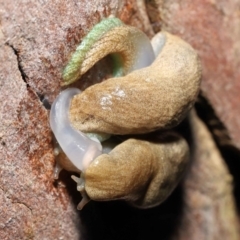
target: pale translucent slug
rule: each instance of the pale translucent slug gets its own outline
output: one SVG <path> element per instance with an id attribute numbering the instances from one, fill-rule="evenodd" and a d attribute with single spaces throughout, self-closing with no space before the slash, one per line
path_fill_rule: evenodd
<path id="1" fill-rule="evenodd" d="M 54 173 L 54 178 L 57 179 L 60 171 L 64 168 L 69 171 L 78 172 L 83 172 L 87 167 L 90 163 L 93 160 L 103 152 L 108 152 L 112 149 L 114 145 L 109 142 L 105 142 L 102 148 L 101 142 L 106 140 L 109 136 L 106 134 L 93 134 L 95 133 L 86 134 L 73 128 L 69 120 L 68 112 L 69 113 L 70 102 L 74 95 L 78 94 L 82 91 L 76 88 L 68 88 L 60 93 L 52 104 L 50 114 L 50 126 L 52 130 L 57 141 L 56 145 L 54 152 L 56 156 L 57 162 Z"/>
<path id="2" fill-rule="evenodd" d="M 98 139 L 94 138 L 91 139 L 83 133 L 73 128 L 70 123 L 68 114 L 71 100 L 73 96 L 80 93 L 80 90 L 76 88 L 69 88 L 60 93 L 53 103 L 51 107 L 50 116 L 50 125 L 56 139 L 61 149 L 65 154 L 71 162 L 75 168 L 69 169 L 67 170 L 73 170 L 84 171 L 91 161 L 102 153 L 102 147 Z M 59 163 L 59 164 L 61 168 L 61 163 Z"/>
<path id="3" fill-rule="evenodd" d="M 164 130 L 169 129 L 179 124 L 193 106 L 199 90 L 201 71 L 198 56 L 191 46 L 179 38 L 166 32 L 158 33 L 150 42 L 144 33 L 133 27 L 127 26 L 116 18 L 108 18 L 96 25 L 84 39 L 73 55 L 63 74 L 63 85 L 67 85 L 77 80 L 97 62 L 108 54 L 112 54 L 115 64 L 114 73 L 115 77 L 90 87 L 80 94 L 74 89 L 66 90 L 61 93 L 52 106 L 50 117 L 51 127 L 57 140 L 63 151 L 61 158 L 79 168 L 69 170 L 81 172 L 81 178 L 73 177 L 78 185 L 77 189 L 82 193 L 83 199 L 77 208 L 82 208 L 89 199 L 102 201 L 120 199 L 124 199 L 139 207 L 152 207 L 165 200 L 177 184 L 184 171 L 188 161 L 189 151 L 186 141 L 182 138 L 171 133 L 163 135 L 160 141 L 156 140 L 152 142 L 136 139 L 130 139 L 116 146 L 113 150 L 106 154 L 101 154 L 101 144 L 89 138 L 80 131 L 95 133 L 95 137 L 103 134 L 141 134 L 151 132 L 160 129 Z M 71 136 L 70 143 L 64 140 Z M 64 152 L 68 157 L 64 156 Z"/>

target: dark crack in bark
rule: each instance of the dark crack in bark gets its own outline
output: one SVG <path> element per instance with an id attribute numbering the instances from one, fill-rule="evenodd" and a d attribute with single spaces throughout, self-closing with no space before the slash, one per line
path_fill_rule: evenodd
<path id="1" fill-rule="evenodd" d="M 45 108 L 45 109 L 50 110 L 51 109 L 51 105 L 47 98 L 44 98 L 46 97 L 42 94 L 37 92 L 37 95 L 40 100 Z"/>
<path id="2" fill-rule="evenodd" d="M 27 88 L 29 88 L 30 87 L 27 80 L 28 78 L 21 65 L 21 61 L 19 51 L 11 44 L 7 43 L 6 45 L 10 47 L 13 51 L 16 56 L 17 60 L 18 68 L 20 73 L 23 80 L 26 84 Z"/>
<path id="3" fill-rule="evenodd" d="M 6 45 L 10 47 L 13 51 L 16 57 L 17 62 L 19 71 L 21 75 L 22 80 L 25 82 L 27 89 L 31 88 L 28 82 L 28 77 L 26 73 L 25 73 L 21 64 L 21 59 L 20 55 L 19 50 L 15 48 L 12 44 L 6 43 Z M 37 92 L 33 91 L 32 87 L 31 89 L 38 97 L 45 109 L 49 110 L 51 108 L 51 104 L 49 102 L 45 97 L 44 95 Z"/>
<path id="4" fill-rule="evenodd" d="M 200 95 L 196 103 L 196 109 L 199 116 L 204 122 L 208 127 L 218 145 L 221 146 L 233 146 L 233 144 L 227 129 L 221 121 L 217 116 L 213 108 L 206 98 L 201 94 Z"/>

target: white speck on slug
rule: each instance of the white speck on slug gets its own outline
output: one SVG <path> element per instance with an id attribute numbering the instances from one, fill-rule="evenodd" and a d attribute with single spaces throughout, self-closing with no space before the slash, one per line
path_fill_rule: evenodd
<path id="1" fill-rule="evenodd" d="M 112 95 L 119 97 L 118 99 L 122 99 L 121 98 L 126 96 L 125 91 L 124 93 L 124 89 L 123 91 L 118 85 L 115 90 L 115 91 L 112 92 Z"/>
<path id="2" fill-rule="evenodd" d="M 146 78 L 145 81 L 147 82 L 151 82 L 153 80 L 150 78 Z"/>
<path id="3" fill-rule="evenodd" d="M 104 110 L 105 109 L 111 110 L 110 104 L 111 106 L 112 104 L 112 100 L 111 102 L 112 97 L 109 93 L 108 95 L 104 95 L 104 96 L 100 98 L 100 104 Z"/>
<path id="4" fill-rule="evenodd" d="M 58 143 L 63 151 L 75 167 L 81 171 L 84 171 L 93 160 L 98 156 L 102 154 L 102 146 L 100 142 L 95 138 L 92 139 L 83 133 L 79 131 L 74 129 L 71 125 L 68 115 L 69 111 L 70 103 L 73 96 L 80 93 L 80 90 L 76 88 L 70 88 L 61 92 L 55 100 L 52 105 L 50 113 L 50 125 L 53 132 Z"/>

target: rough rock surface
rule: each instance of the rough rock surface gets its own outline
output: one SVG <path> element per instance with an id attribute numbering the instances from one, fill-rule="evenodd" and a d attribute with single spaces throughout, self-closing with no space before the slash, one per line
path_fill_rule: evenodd
<path id="1" fill-rule="evenodd" d="M 3 44 L 0 49 L 1 62 L 0 69 L 1 74 L 0 78 L 1 90 L 0 99 L 1 103 L 0 114 L 1 119 L 0 134 L 0 196 L 1 202 L 0 213 L 0 238 L 3 239 L 19 239 L 57 239 L 63 236 L 75 239 L 79 238 L 79 231 L 76 231 L 76 226 L 80 223 L 74 210 L 75 206 L 72 203 L 65 188 L 55 188 L 53 183 L 52 172 L 54 160 L 52 155 L 51 146 L 51 136 L 47 121 L 48 117 L 47 112 L 42 105 L 37 96 L 27 85 L 22 79 L 21 73 L 18 68 L 17 56 L 12 47 Z M 68 233 L 65 229 L 69 229 Z"/>

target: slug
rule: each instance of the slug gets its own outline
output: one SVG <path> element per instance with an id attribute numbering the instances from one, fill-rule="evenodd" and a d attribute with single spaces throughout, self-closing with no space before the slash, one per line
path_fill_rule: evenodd
<path id="1" fill-rule="evenodd" d="M 75 128 L 84 132 L 91 132 L 115 134 L 143 134 L 157 130 L 164 130 L 173 128 L 180 123 L 194 104 L 199 91 L 201 71 L 199 60 L 197 54 L 192 47 L 181 39 L 166 32 L 162 32 L 155 35 L 152 42 L 156 57 L 153 63 L 146 67 L 132 72 L 123 77 L 111 78 L 99 84 L 92 85 L 82 93 L 73 97 L 70 108 L 70 121 Z M 134 40 L 138 41 L 138 37 Z"/>
<path id="2" fill-rule="evenodd" d="M 145 34 L 137 29 L 123 24 L 118 18 L 110 17 L 102 20 L 100 23 L 96 24 L 90 32 L 84 38 L 73 54 L 68 64 L 63 71 L 63 80 L 62 85 L 68 85 L 76 81 L 96 63 L 104 57 L 110 54 L 113 59 L 114 66 L 113 73 L 114 77 L 125 75 L 130 72 L 150 65 L 154 60 L 155 58 L 151 43 Z"/>
<path id="3" fill-rule="evenodd" d="M 152 46 L 145 34 L 135 28 L 124 25 L 118 18 L 110 17 L 95 25 L 93 29 L 89 33 L 82 41 L 72 56 L 70 61 L 63 71 L 63 85 L 67 85 L 74 82 L 78 79 L 97 62 L 108 54 L 112 56 L 115 64 L 113 74 L 115 76 L 120 76 L 126 74 L 131 71 L 150 65 L 155 58 Z M 86 134 L 73 128 L 69 121 L 68 115 L 71 98 L 81 92 L 77 89 L 71 88 L 63 91 L 60 94 L 55 100 L 52 105 L 50 113 L 50 126 L 57 141 L 55 150 L 57 157 L 57 163 L 54 176 L 57 180 L 60 171 L 63 168 L 69 171 L 73 171 L 77 172 L 82 171 L 86 168 L 93 159 L 102 153 L 102 147 L 99 141 L 104 141 L 110 136 L 105 134 Z M 109 43 L 116 43 L 118 42 L 122 44 L 113 44 L 109 45 Z M 129 41 L 123 42 L 121 39 L 126 39 Z M 70 163 L 67 159 L 71 159 Z"/>
<path id="4" fill-rule="evenodd" d="M 145 134 L 159 129 L 164 130 L 171 129 L 180 123 L 194 104 L 199 91 L 201 71 L 198 56 L 191 46 L 179 38 L 166 32 L 157 33 L 150 43 L 145 34 L 136 28 L 125 25 L 118 18 L 107 18 L 95 26 L 83 40 L 76 50 L 63 73 L 63 85 L 67 85 L 77 80 L 97 62 L 110 53 L 114 61 L 113 77 L 103 82 L 92 86 L 80 93 L 75 89 L 64 90 L 55 101 L 51 109 L 50 118 L 51 127 L 62 151 L 60 151 L 61 166 L 81 174 L 80 178 L 72 177 L 77 183 L 77 189 L 82 193 L 83 199 L 77 208 L 81 209 L 90 199 L 101 201 L 124 199 L 135 206 L 144 208 L 155 206 L 165 200 L 177 184 L 185 169 L 188 161 L 189 151 L 186 141 L 181 137 L 168 132 L 153 141 L 134 139 L 129 139 L 118 145 L 111 146 L 106 153 L 102 153 L 102 144 L 97 139 L 104 141 L 104 134 L 122 135 L 131 134 Z M 93 133 L 94 138 L 89 137 L 88 133 Z"/>
<path id="5" fill-rule="evenodd" d="M 135 207 L 142 208 L 148 208 L 156 206 L 163 202 L 171 193 L 179 182 L 185 171 L 189 158 L 189 150 L 187 142 L 181 137 L 175 133 L 169 132 L 156 137 L 150 141 L 131 138 L 118 145 L 108 154 L 102 154 L 93 161 L 80 178 L 84 180 L 84 191 L 88 198 L 97 201 L 121 200 L 125 200 Z M 86 198 L 80 203 L 79 208 L 83 208 Z"/>
<path id="6" fill-rule="evenodd" d="M 90 161 L 91 161 L 102 153 L 102 147 L 98 139 L 94 137 L 90 138 L 83 133 L 79 131 L 72 127 L 69 118 L 68 113 L 71 99 L 75 95 L 80 93 L 80 90 L 74 88 L 70 88 L 60 93 L 53 103 L 51 107 L 50 116 L 50 126 L 53 132 L 59 146 L 60 151 L 64 151 L 62 152 L 65 153 L 60 155 L 57 169 L 55 171 L 55 178 L 57 178 L 58 174 L 62 167 L 70 171 L 83 171 L 88 166 Z M 72 161 L 66 161 L 67 158 Z M 78 160 L 81 159 L 81 161 Z"/>

